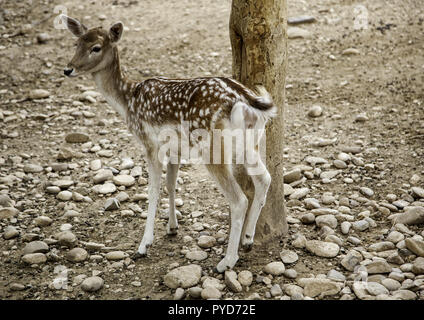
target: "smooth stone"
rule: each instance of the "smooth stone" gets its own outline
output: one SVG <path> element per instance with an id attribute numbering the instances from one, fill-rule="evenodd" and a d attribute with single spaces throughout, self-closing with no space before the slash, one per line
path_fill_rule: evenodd
<path id="1" fill-rule="evenodd" d="M 41 264 L 46 262 L 47 260 L 47 258 L 45 254 L 41 253 L 30 253 L 32 254 L 27 254 L 22 257 L 22 261 L 28 264 Z"/>
<path id="2" fill-rule="evenodd" d="M 242 286 L 249 287 L 252 283 L 253 279 L 253 275 L 250 271 L 246 270 L 240 271 L 237 278 L 239 282 Z"/>
<path id="3" fill-rule="evenodd" d="M 295 17 L 290 17 L 287 19 L 287 23 L 291 25 L 294 25 L 306 23 L 311 23 L 316 21 L 316 18 L 312 16 L 304 15 Z"/>
<path id="4" fill-rule="evenodd" d="M 304 288 L 303 293 L 305 296 L 313 298 L 318 296 L 321 298 L 328 296 L 336 295 L 341 290 L 341 286 L 339 284 L 328 279 L 310 278 L 299 279 L 299 283 L 304 284 Z"/>
<path id="5" fill-rule="evenodd" d="M 307 30 L 297 27 L 290 27 L 287 29 L 287 33 L 288 39 L 306 38 L 310 38 L 312 34 Z"/>
<path id="6" fill-rule="evenodd" d="M 352 223 L 352 228 L 357 231 L 364 231 L 368 229 L 369 227 L 369 222 L 365 220 L 360 220 Z"/>
<path id="7" fill-rule="evenodd" d="M 405 241 L 406 248 L 418 256 L 423 257 L 424 257 L 424 241 L 412 238 L 406 238 Z"/>
<path id="8" fill-rule="evenodd" d="M 206 300 L 210 300 L 210 299 L 214 300 L 219 299 L 221 298 L 222 294 L 217 288 L 210 286 L 208 286 L 202 290 L 201 293 L 201 297 Z"/>
<path id="9" fill-rule="evenodd" d="M 209 236 L 207 236 L 203 235 L 205 236 L 200 236 L 197 243 L 199 247 L 204 248 L 209 248 L 213 247 L 216 243 L 216 241 L 215 237 Z"/>
<path id="10" fill-rule="evenodd" d="M 286 269 L 283 274 L 286 278 L 293 279 L 297 278 L 298 275 L 296 270 L 294 269 Z"/>
<path id="11" fill-rule="evenodd" d="M 164 277 L 164 284 L 168 287 L 172 289 L 176 289 L 176 288 L 180 287 L 184 289 L 197 285 L 200 280 L 202 273 L 202 268 L 198 265 L 192 264 L 190 265 L 184 266 L 176 268 L 167 273 Z"/>
<path id="12" fill-rule="evenodd" d="M 320 241 L 318 240 L 307 240 L 305 244 L 306 249 L 310 252 L 318 256 L 328 258 L 332 258 L 337 256 L 339 252 L 340 249 L 338 245 L 334 243 Z"/>
<path id="13" fill-rule="evenodd" d="M 401 233 L 397 231 L 393 231 L 391 232 L 390 232 L 386 239 L 391 242 L 395 244 L 405 239 L 405 236 Z"/>
<path id="14" fill-rule="evenodd" d="M 418 275 L 424 274 L 424 258 L 420 257 L 417 257 L 412 265 L 411 271 L 415 274 Z"/>
<path id="15" fill-rule="evenodd" d="M 34 89 L 29 92 L 29 98 L 32 99 L 41 99 L 48 98 L 50 95 L 49 91 L 42 89 Z"/>
<path id="16" fill-rule="evenodd" d="M 128 254 L 122 251 L 111 251 L 113 252 L 108 252 L 105 256 L 107 260 L 115 261 L 122 260 L 128 257 Z"/>
<path id="17" fill-rule="evenodd" d="M 7 226 L 4 230 L 3 236 L 5 240 L 13 239 L 19 235 L 19 232 L 17 228 L 13 226 Z"/>
<path id="18" fill-rule="evenodd" d="M 283 175 L 284 183 L 289 184 L 296 181 L 300 180 L 302 177 L 301 170 L 299 169 L 295 169 L 288 172 Z"/>
<path id="19" fill-rule="evenodd" d="M 58 243 L 61 245 L 69 247 L 73 247 L 76 243 L 77 241 L 77 237 L 70 231 L 64 231 L 62 232 L 61 232 L 57 235 Z"/>
<path id="20" fill-rule="evenodd" d="M 129 187 L 135 184 L 135 178 L 130 175 L 118 175 L 113 178 L 113 181 L 116 185 Z"/>
<path id="21" fill-rule="evenodd" d="M 282 262 L 271 262 L 265 266 L 264 271 L 269 274 L 276 276 L 282 275 L 284 273 L 285 269 L 284 263 Z"/>
<path id="22" fill-rule="evenodd" d="M 90 162 L 90 170 L 95 171 L 100 170 L 102 166 L 102 161 L 99 159 L 95 159 Z"/>
<path id="23" fill-rule="evenodd" d="M 271 287 L 270 292 L 271 296 L 274 297 L 282 295 L 283 292 L 279 284 L 276 284 Z"/>
<path id="24" fill-rule="evenodd" d="M 104 285 L 104 280 L 98 276 L 92 276 L 94 277 L 89 277 L 83 280 L 83 281 L 81 284 L 81 288 L 83 291 L 90 292 L 95 292 L 101 289 Z"/>
<path id="25" fill-rule="evenodd" d="M 237 274 L 236 272 L 231 270 L 227 270 L 226 272 L 225 270 L 225 283 L 230 290 L 237 293 L 242 291 L 242 286 L 238 280 L 237 279 Z"/>
<path id="26" fill-rule="evenodd" d="M 390 291 L 394 291 L 400 289 L 401 285 L 399 282 L 400 281 L 393 280 L 395 279 L 385 278 L 387 279 L 383 279 L 381 283 L 383 285 Z"/>
<path id="27" fill-rule="evenodd" d="M 120 207 L 120 201 L 115 198 L 108 198 L 105 203 L 104 207 L 105 211 L 109 211 L 118 210 Z"/>
<path id="28" fill-rule="evenodd" d="M 341 223 L 341 230 L 342 234 L 346 235 L 347 234 L 348 234 L 351 227 L 351 223 L 347 221 L 345 221 Z"/>
<path id="29" fill-rule="evenodd" d="M 73 133 L 67 134 L 65 138 L 65 141 L 69 143 L 84 143 L 88 141 L 90 139 L 88 135 L 84 133 L 79 132 L 75 132 Z"/>
<path id="30" fill-rule="evenodd" d="M 304 197 L 309 193 L 310 189 L 305 187 L 306 188 L 302 188 L 296 189 L 295 190 L 289 197 L 289 199 L 296 199 L 298 200 Z"/>
<path id="31" fill-rule="evenodd" d="M 315 220 L 316 225 L 319 227 L 327 226 L 333 229 L 337 228 L 338 222 L 334 215 L 322 215 L 316 217 Z"/>
<path id="32" fill-rule="evenodd" d="M 24 172 L 27 173 L 38 173 L 43 171 L 43 167 L 39 165 L 33 164 L 26 164 L 23 169 Z"/>
<path id="33" fill-rule="evenodd" d="M 381 294 L 385 294 L 387 295 L 389 294 L 389 290 L 386 287 L 379 283 L 375 282 L 367 282 L 367 284 L 365 287 L 369 294 L 374 295 L 372 296 L 377 296 Z"/>
<path id="34" fill-rule="evenodd" d="M 392 271 L 392 267 L 385 261 L 374 261 L 366 265 L 367 270 L 368 274 L 376 274 L 389 273 Z"/>
<path id="35" fill-rule="evenodd" d="M 341 265 L 347 270 L 350 271 L 354 271 L 355 266 L 359 264 L 363 259 L 362 255 L 358 252 L 354 250 L 350 250 L 341 261 Z"/>
<path id="36" fill-rule="evenodd" d="M 44 216 L 40 216 L 36 218 L 35 217 L 34 222 L 35 224 L 40 227 L 45 227 L 51 225 L 53 221 L 50 217 Z"/>
<path id="37" fill-rule="evenodd" d="M 282 250 L 280 253 L 280 257 L 283 263 L 286 264 L 290 264 L 294 263 L 298 260 L 298 256 L 296 252 L 289 250 Z"/>
<path id="38" fill-rule="evenodd" d="M 334 269 L 332 269 L 327 273 L 327 277 L 329 280 L 336 281 L 344 282 L 346 279 L 346 277 L 340 272 Z"/>
<path id="39" fill-rule="evenodd" d="M 206 259 L 207 259 L 208 255 L 207 252 L 199 250 L 194 250 L 196 251 L 191 251 L 187 252 L 186 257 L 187 259 L 195 261 L 202 261 Z"/>
<path id="40" fill-rule="evenodd" d="M 182 300 L 184 298 L 185 294 L 185 290 L 181 288 L 177 288 L 174 294 L 174 300 Z"/>
<path id="41" fill-rule="evenodd" d="M 66 259 L 72 262 L 76 263 L 84 261 L 88 258 L 88 254 L 86 250 L 82 248 L 74 248 L 67 252 L 66 257 Z"/>
<path id="42" fill-rule="evenodd" d="M 117 188 L 116 187 L 113 183 L 105 183 L 99 187 L 98 192 L 101 194 L 106 194 L 113 193 L 115 192 Z"/>
<path id="43" fill-rule="evenodd" d="M 314 198 L 305 198 L 303 201 L 307 209 L 317 209 L 321 207 L 318 200 Z"/>
<path id="44" fill-rule="evenodd" d="M 23 250 L 23 254 L 26 255 L 26 254 L 39 253 L 45 253 L 49 251 L 49 247 L 45 242 L 41 241 L 34 241 L 27 243 Z"/>
<path id="45" fill-rule="evenodd" d="M 374 191 L 371 189 L 367 187 L 362 187 L 359 189 L 362 194 L 368 197 L 372 197 L 374 195 Z"/>
<path id="46" fill-rule="evenodd" d="M 398 290 L 393 292 L 392 291 L 392 296 L 401 300 L 415 300 L 417 297 L 417 295 L 413 292 L 409 290 Z"/>
<path id="47" fill-rule="evenodd" d="M 399 223 L 407 225 L 412 225 L 423 224 L 424 222 L 424 207 L 409 207 L 404 213 L 396 214 L 393 220 L 393 224 L 397 224 Z"/>
<path id="48" fill-rule="evenodd" d="M 380 252 L 383 251 L 390 250 L 395 248 L 395 245 L 391 242 L 387 241 L 383 241 L 383 242 L 376 243 L 369 246 L 368 249 L 370 251 Z"/>
<path id="49" fill-rule="evenodd" d="M 321 106 L 317 105 L 314 105 L 310 107 L 307 113 L 308 116 L 314 118 L 319 117 L 321 116 L 323 112 L 323 108 Z"/>
<path id="50" fill-rule="evenodd" d="M 109 180 L 113 178 L 113 174 L 111 170 L 109 169 L 100 169 L 97 173 L 93 178 L 94 183 L 97 184 L 103 183 L 105 181 Z"/>
<path id="51" fill-rule="evenodd" d="M 424 200 L 424 188 L 416 187 L 412 187 L 411 189 L 412 193 L 415 198 L 423 198 Z"/>
<path id="52" fill-rule="evenodd" d="M 56 198 L 63 201 L 69 201 L 72 197 L 72 192 L 68 191 L 64 190 L 66 191 L 62 191 L 57 194 Z"/>
<path id="53" fill-rule="evenodd" d="M 312 213 L 305 213 L 307 214 L 303 214 L 300 218 L 300 221 L 304 224 L 311 224 L 315 222 L 315 215 Z"/>

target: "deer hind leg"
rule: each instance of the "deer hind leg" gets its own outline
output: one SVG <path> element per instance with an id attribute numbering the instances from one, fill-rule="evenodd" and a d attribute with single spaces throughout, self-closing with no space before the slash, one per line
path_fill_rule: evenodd
<path id="1" fill-rule="evenodd" d="M 169 196 L 169 218 L 167 226 L 167 235 L 173 235 L 177 234 L 178 226 L 178 221 L 176 216 L 175 201 L 175 189 L 176 181 L 178 174 L 179 164 L 174 164 L 168 163 L 167 168 L 166 183 Z"/>
<path id="2" fill-rule="evenodd" d="M 250 175 L 253 182 L 255 188 L 255 192 L 253 200 L 251 206 L 247 215 L 245 224 L 243 232 L 241 238 L 241 242 L 242 246 L 245 250 L 249 250 L 252 248 L 254 239 L 256 225 L 262 209 L 265 203 L 268 190 L 271 183 L 271 177 L 266 167 L 260 158 L 260 154 L 257 154 L 257 164 L 254 168 L 252 165 L 245 165 L 246 170 L 248 175 Z"/>
<path id="3" fill-rule="evenodd" d="M 155 217 L 158 203 L 160 195 L 160 182 L 162 170 L 162 163 L 158 159 L 154 158 L 148 158 L 149 184 L 148 197 L 149 201 L 148 210 L 148 214 L 144 234 L 141 242 L 137 252 L 139 255 L 143 256 L 147 254 L 147 248 L 152 245 L 154 238 L 154 229 Z"/>
<path id="4" fill-rule="evenodd" d="M 208 165 L 206 166 L 209 172 L 216 181 L 221 189 L 224 195 L 229 203 L 231 212 L 231 227 L 228 245 L 225 257 L 217 264 L 217 271 L 221 273 L 228 269 L 232 269 L 238 260 L 238 250 L 241 233 L 248 204 L 248 200 L 232 173 L 230 165 L 220 164 Z"/>

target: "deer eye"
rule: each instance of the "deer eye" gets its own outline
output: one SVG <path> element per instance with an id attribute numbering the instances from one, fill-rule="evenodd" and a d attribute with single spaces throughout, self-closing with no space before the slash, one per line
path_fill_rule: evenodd
<path id="1" fill-rule="evenodd" d="M 99 46 L 94 46 L 91 51 L 92 52 L 100 52 L 101 51 L 101 47 Z"/>

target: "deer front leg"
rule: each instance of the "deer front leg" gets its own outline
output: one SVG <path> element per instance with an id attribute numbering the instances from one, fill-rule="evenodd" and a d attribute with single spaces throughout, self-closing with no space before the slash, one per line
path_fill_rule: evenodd
<path id="1" fill-rule="evenodd" d="M 160 195 L 160 183 L 162 168 L 162 164 L 157 160 L 152 160 L 148 160 L 149 182 L 148 199 L 149 197 L 148 214 L 144 234 L 137 253 L 142 256 L 147 255 L 147 247 L 151 246 L 153 242 L 154 236 L 154 230 L 155 216 Z"/>
<path id="2" fill-rule="evenodd" d="M 178 226 L 178 221 L 176 216 L 175 201 L 175 189 L 176 181 L 178 173 L 179 165 L 177 164 L 173 164 L 169 163 L 167 166 L 167 174 L 166 178 L 167 188 L 169 196 L 169 218 L 167 226 L 167 235 L 173 235 L 177 234 Z"/>

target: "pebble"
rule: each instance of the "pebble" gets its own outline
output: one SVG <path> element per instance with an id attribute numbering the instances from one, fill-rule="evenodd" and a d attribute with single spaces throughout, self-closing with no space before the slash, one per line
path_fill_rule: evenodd
<path id="1" fill-rule="evenodd" d="M 208 255 L 207 252 L 200 250 L 194 250 L 196 251 L 191 251 L 187 252 L 186 257 L 187 259 L 195 261 L 202 261 L 206 259 L 207 259 Z"/>
<path id="2" fill-rule="evenodd" d="M 283 274 L 286 278 L 293 279 L 297 278 L 298 275 L 296 270 L 294 269 L 286 269 Z"/>
<path id="3" fill-rule="evenodd" d="M 230 290 L 237 293 L 242 291 L 242 286 L 240 283 L 237 279 L 237 274 L 235 271 L 229 270 L 227 271 L 225 271 L 225 283 Z"/>
<path id="4" fill-rule="evenodd" d="M 182 300 L 184 298 L 185 294 L 185 290 L 181 288 L 177 288 L 174 294 L 174 300 Z"/>
<path id="5" fill-rule="evenodd" d="M 379 260 L 375 261 L 374 261 L 366 265 L 367 270 L 368 274 L 378 274 L 389 273 L 392 271 L 392 267 L 385 261 Z"/>
<path id="6" fill-rule="evenodd" d="M 120 203 L 118 199 L 114 198 L 108 198 L 105 203 L 104 207 L 105 211 L 109 211 L 118 210 L 120 207 Z"/>
<path id="7" fill-rule="evenodd" d="M 46 262 L 47 260 L 47 258 L 45 254 L 41 253 L 30 253 L 32 254 L 27 254 L 22 257 L 22 261 L 26 263 L 31 265 L 34 264 L 41 264 Z"/>
<path id="8" fill-rule="evenodd" d="M 70 231 L 64 231 L 62 232 L 61 232 L 57 235 L 58 243 L 63 246 L 66 246 L 71 248 L 74 247 L 77 241 L 77 237 Z"/>
<path id="9" fill-rule="evenodd" d="M 406 248 L 407 248 L 412 252 L 418 256 L 423 257 L 424 257 L 424 241 L 412 238 L 406 238 L 405 241 Z"/>
<path id="10" fill-rule="evenodd" d="M 29 92 L 29 98 L 32 99 L 41 99 L 48 98 L 50 95 L 49 91 L 42 89 L 34 89 Z"/>
<path id="11" fill-rule="evenodd" d="M 353 48 L 348 48 L 342 51 L 342 55 L 346 55 L 344 56 L 351 55 L 359 55 L 360 53 L 361 52 L 357 49 Z"/>
<path id="12" fill-rule="evenodd" d="M 113 193 L 115 192 L 117 188 L 116 187 L 113 183 L 106 183 L 102 185 L 98 188 L 98 193 L 103 194 L 108 194 Z"/>
<path id="13" fill-rule="evenodd" d="M 364 231 L 368 229 L 369 227 L 369 222 L 365 220 L 360 220 L 352 223 L 352 228 L 357 231 Z"/>
<path id="14" fill-rule="evenodd" d="M 104 285 L 104 281 L 101 277 L 97 276 L 92 276 L 94 277 L 87 277 L 86 280 L 85 278 L 81 284 L 81 288 L 83 291 L 90 292 L 95 292 L 101 289 Z"/>
<path id="15" fill-rule="evenodd" d="M 66 255 L 66 259 L 72 262 L 76 263 L 84 261 L 88 258 L 88 254 L 86 250 L 82 248 L 74 248 L 69 251 L 68 251 Z"/>
<path id="16" fill-rule="evenodd" d="M 387 237 L 387 240 L 393 242 L 395 244 L 405 239 L 405 236 L 401 233 L 397 231 L 391 231 Z"/>
<path id="17" fill-rule="evenodd" d="M 417 257 L 412 265 L 411 271 L 415 274 L 418 275 L 424 274 L 424 258 L 420 257 Z"/>
<path id="18" fill-rule="evenodd" d="M 389 290 L 384 286 L 381 284 L 376 282 L 372 282 L 368 281 L 365 287 L 368 293 L 374 296 L 377 296 L 383 294 L 389 295 Z"/>
<path id="19" fill-rule="evenodd" d="M 399 223 L 407 225 L 415 225 L 424 223 L 424 207 L 410 207 L 403 213 L 398 214 L 393 217 L 393 224 L 399 224 Z"/>
<path id="20" fill-rule="evenodd" d="M 279 284 L 276 284 L 271 287 L 270 293 L 272 297 L 281 296 L 283 292 Z"/>
<path id="21" fill-rule="evenodd" d="M 100 170 L 102 166 L 102 161 L 99 159 L 95 159 L 90 162 L 90 170 L 95 171 Z"/>
<path id="22" fill-rule="evenodd" d="M 237 278 L 240 284 L 245 287 L 249 287 L 252 283 L 253 279 L 253 275 L 250 271 L 246 270 L 240 271 Z"/>
<path id="23" fill-rule="evenodd" d="M 298 200 L 304 197 L 309 193 L 310 189 L 305 187 L 306 188 L 302 188 L 296 189 L 295 190 L 289 197 L 289 199 L 296 199 Z"/>
<path id="24" fill-rule="evenodd" d="M 49 251 L 49 247 L 45 242 L 41 241 L 34 241 L 27 243 L 23 250 L 23 254 L 26 255 L 26 254 L 39 253 L 45 253 Z"/>
<path id="25" fill-rule="evenodd" d="M 113 252 L 108 252 L 105 257 L 106 257 L 107 260 L 115 261 L 122 260 L 128 257 L 128 254 L 122 251 L 111 251 Z"/>
<path id="26" fill-rule="evenodd" d="M 7 226 L 4 230 L 3 236 L 5 240 L 13 239 L 19 235 L 19 232 L 17 228 L 13 226 Z"/>
<path id="27" fill-rule="evenodd" d="M 340 272 L 334 269 L 332 269 L 327 273 L 327 277 L 329 280 L 343 282 L 346 280 L 346 277 Z"/>
<path id="28" fill-rule="evenodd" d="M 222 294 L 217 288 L 210 286 L 205 287 L 207 288 L 203 288 L 203 289 L 201 292 L 201 297 L 206 300 L 213 300 L 220 299 L 222 295 Z"/>
<path id="29" fill-rule="evenodd" d="M 69 143 L 84 143 L 88 141 L 90 139 L 88 135 L 84 133 L 80 132 L 75 132 L 73 133 L 67 134 L 65 137 L 65 141 Z"/>
<path id="30" fill-rule="evenodd" d="M 297 27 L 290 27 L 287 29 L 287 33 L 288 39 L 306 38 L 310 38 L 311 37 L 311 33 L 307 30 Z"/>
<path id="31" fill-rule="evenodd" d="M 345 221 L 341 223 L 341 230 L 342 234 L 346 235 L 347 234 L 348 234 L 351 227 L 351 223 L 347 221 Z"/>
<path id="32" fill-rule="evenodd" d="M 176 289 L 176 288 L 180 287 L 184 289 L 195 286 L 199 283 L 202 273 L 202 268 L 198 265 L 192 264 L 190 265 L 184 266 L 176 268 L 167 273 L 164 277 L 164 284 L 168 287 L 172 289 Z"/>
<path id="33" fill-rule="evenodd" d="M 332 258 L 337 256 L 339 252 L 340 248 L 337 244 L 328 242 L 325 242 L 317 240 L 308 240 L 305 245 L 306 249 L 310 252 L 318 256 L 328 258 Z"/>
<path id="34" fill-rule="evenodd" d="M 207 236 L 203 235 L 205 236 L 200 236 L 197 243 L 199 247 L 204 248 L 209 248 L 213 247 L 216 243 L 216 241 L 215 237 L 209 236 Z"/>
<path id="35" fill-rule="evenodd" d="M 316 225 L 319 227 L 327 226 L 333 229 L 334 229 L 337 227 L 338 223 L 337 219 L 332 215 L 322 215 L 316 217 L 315 220 Z"/>
<path id="36" fill-rule="evenodd" d="M 93 178 L 93 180 L 95 184 L 99 184 L 104 182 L 113 178 L 113 174 L 111 170 L 109 169 L 100 169 L 97 173 Z"/>
<path id="37" fill-rule="evenodd" d="M 62 191 L 58 193 L 56 197 L 57 197 L 57 199 L 65 201 L 69 201 L 72 197 L 72 192 L 68 191 L 64 190 L 66 191 Z"/>
<path id="38" fill-rule="evenodd" d="M 276 276 L 282 275 L 284 273 L 285 269 L 283 262 L 273 262 L 269 263 L 265 266 L 264 271 L 269 274 Z"/>
<path id="39" fill-rule="evenodd" d="M 359 189 L 362 194 L 368 197 L 372 197 L 374 195 L 374 191 L 371 189 L 367 187 L 362 187 Z"/>
<path id="40" fill-rule="evenodd" d="M 303 214 L 300 218 L 300 221 L 304 224 L 311 224 L 315 222 L 315 215 L 312 213 L 305 213 L 307 214 Z"/>
<path id="41" fill-rule="evenodd" d="M 411 188 L 412 194 L 414 197 L 419 199 L 420 198 L 424 199 L 424 188 L 417 187 L 413 187 Z"/>
<path id="42" fill-rule="evenodd" d="M 354 271 L 355 266 L 357 266 L 363 259 L 362 255 L 358 252 L 354 250 L 350 250 L 343 258 L 340 263 L 346 270 L 350 271 Z"/>
<path id="43" fill-rule="evenodd" d="M 35 217 L 34 222 L 35 224 L 40 227 L 45 227 L 51 225 L 53 221 L 50 217 L 44 216 L 40 216 L 36 218 Z"/>
<path id="44" fill-rule="evenodd" d="M 286 264 L 290 264 L 294 263 L 298 261 L 298 256 L 296 252 L 289 250 L 282 250 L 280 253 L 280 257 L 283 263 Z"/>
<path id="45" fill-rule="evenodd" d="M 400 289 L 401 285 L 399 282 L 400 281 L 393 280 L 395 279 L 385 278 L 387 279 L 383 279 L 381 283 L 383 285 L 390 291 L 394 291 Z"/>
<path id="46" fill-rule="evenodd" d="M 313 118 L 320 117 L 323 113 L 323 108 L 319 105 L 314 105 L 310 107 L 307 113 L 308 116 Z"/>
<path id="47" fill-rule="evenodd" d="M 130 175 L 118 175 L 113 178 L 113 182 L 117 185 L 122 186 L 129 187 L 135 184 L 135 178 Z"/>
<path id="48" fill-rule="evenodd" d="M 341 290 L 341 286 L 339 284 L 328 279 L 310 278 L 302 278 L 304 279 L 299 279 L 299 283 L 304 286 L 303 294 L 308 297 L 314 298 L 318 296 L 321 298 L 328 296 L 336 295 Z"/>
<path id="49" fill-rule="evenodd" d="M 188 289 L 188 292 L 189 296 L 196 299 L 201 297 L 201 293 L 203 289 L 199 287 L 192 287 Z"/>
<path id="50" fill-rule="evenodd" d="M 26 164 L 23 169 L 24 172 L 27 173 L 38 173 L 43 171 L 43 167 L 39 165 L 33 164 Z"/>

